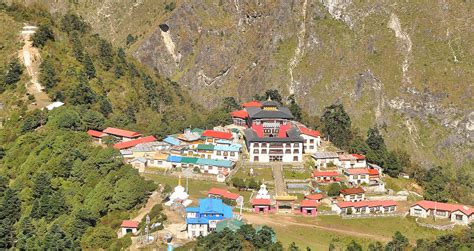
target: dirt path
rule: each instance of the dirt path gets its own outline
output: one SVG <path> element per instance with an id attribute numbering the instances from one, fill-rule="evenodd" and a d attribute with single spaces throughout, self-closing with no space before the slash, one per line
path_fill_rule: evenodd
<path id="1" fill-rule="evenodd" d="M 272 165 L 272 169 L 275 185 L 275 191 L 276 195 L 281 196 L 287 195 L 285 184 L 282 171 L 282 167 L 281 164 L 276 164 L 276 163 Z"/>
<path id="2" fill-rule="evenodd" d="M 41 109 L 45 107 L 52 102 L 50 100 L 45 92 L 43 92 L 43 88 L 38 80 L 39 76 L 39 67 L 41 63 L 41 56 L 38 49 L 32 46 L 31 36 L 35 33 L 36 27 L 32 26 L 25 26 L 21 33 L 23 40 L 24 44 L 23 48 L 19 51 L 18 56 L 23 63 L 25 67 L 27 72 L 31 79 L 26 85 L 27 92 L 35 97 L 35 102 L 27 107 L 30 109 Z"/>
<path id="3" fill-rule="evenodd" d="M 379 235 L 363 233 L 364 232 L 346 230 L 332 227 L 317 225 L 317 223 L 312 224 L 296 222 L 294 217 L 288 216 L 278 216 L 278 220 L 271 216 L 264 216 L 256 214 L 249 214 L 247 213 L 243 215 L 245 220 L 249 223 L 256 224 L 264 224 L 269 226 L 273 226 L 284 227 L 291 225 L 295 226 L 299 226 L 313 228 L 329 231 L 346 235 L 353 236 L 387 242 L 391 240 L 391 238 Z"/>

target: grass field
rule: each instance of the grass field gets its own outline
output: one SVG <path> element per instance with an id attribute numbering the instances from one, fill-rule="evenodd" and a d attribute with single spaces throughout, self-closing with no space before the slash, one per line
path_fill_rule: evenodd
<path id="1" fill-rule="evenodd" d="M 254 176 L 250 176 L 249 173 L 250 172 L 250 168 L 243 166 L 242 166 L 233 177 L 236 177 L 244 179 L 248 179 L 253 178 L 258 181 L 268 181 L 273 180 L 272 171 L 270 167 L 266 168 L 254 168 Z"/>
<path id="2" fill-rule="evenodd" d="M 303 180 L 307 179 L 311 177 L 311 170 L 307 169 L 298 169 L 284 168 L 283 171 L 283 175 L 285 179 L 298 179 Z"/>
<path id="3" fill-rule="evenodd" d="M 264 217 L 268 217 L 267 224 L 275 230 L 278 239 L 286 248 L 293 241 L 302 249 L 309 247 L 313 250 L 327 250 L 331 242 L 338 248 L 344 249 L 347 244 L 352 240 L 356 240 L 366 249 L 371 242 L 380 241 L 384 243 L 388 242 L 396 231 L 400 231 L 404 235 L 414 244 L 418 238 L 432 238 L 446 232 L 420 227 L 415 223 L 414 219 L 396 217 L 361 219 L 342 219 L 338 216 L 319 216 L 315 218 L 296 216 L 287 217 L 283 216 L 273 215 Z"/>

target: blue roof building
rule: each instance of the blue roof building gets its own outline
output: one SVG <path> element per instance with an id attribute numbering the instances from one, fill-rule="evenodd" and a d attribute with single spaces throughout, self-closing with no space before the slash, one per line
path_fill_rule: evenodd
<path id="1" fill-rule="evenodd" d="M 233 162 L 229 160 L 224 160 L 210 159 L 198 158 L 196 164 L 202 166 L 212 166 L 228 168 L 232 168 L 233 164 Z"/>
<path id="2" fill-rule="evenodd" d="M 167 157 L 167 161 L 173 163 L 181 163 L 182 157 L 180 156 L 170 155 Z"/>
<path id="3" fill-rule="evenodd" d="M 219 151 L 237 152 L 239 152 L 241 147 L 241 145 L 237 144 L 234 144 L 230 145 L 216 145 L 214 148 L 214 150 Z"/>
<path id="4" fill-rule="evenodd" d="M 166 137 L 163 141 L 173 146 L 175 146 L 180 145 L 181 141 L 176 138 L 171 136 L 167 136 L 169 137 Z"/>
<path id="5" fill-rule="evenodd" d="M 209 233 L 215 230 L 218 222 L 227 219 L 233 218 L 232 207 L 227 205 L 223 203 L 221 199 L 215 198 L 206 198 L 204 199 L 199 199 L 199 207 L 190 207 L 186 208 L 186 222 L 187 226 L 188 238 L 192 238 L 200 236 L 205 236 Z"/>

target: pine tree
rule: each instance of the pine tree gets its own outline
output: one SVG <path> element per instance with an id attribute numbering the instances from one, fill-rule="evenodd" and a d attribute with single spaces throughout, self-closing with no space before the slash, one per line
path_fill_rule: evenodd
<path id="1" fill-rule="evenodd" d="M 4 81 L 7 87 L 12 85 L 19 81 L 22 73 L 23 73 L 23 68 L 18 59 L 16 58 L 15 58 L 11 60 L 8 65 L 7 71 L 4 77 Z"/>
<path id="2" fill-rule="evenodd" d="M 40 74 L 39 78 L 40 82 L 44 85 L 47 90 L 49 90 L 56 86 L 56 85 L 59 81 L 59 80 L 56 73 L 55 67 L 54 67 L 52 58 L 48 56 L 45 59 L 41 64 L 40 67 Z"/>
<path id="3" fill-rule="evenodd" d="M 84 49 L 81 42 L 79 38 L 78 32 L 75 31 L 71 33 L 70 41 L 71 41 L 73 52 L 74 57 L 80 62 L 83 62 L 84 58 Z"/>
<path id="4" fill-rule="evenodd" d="M 0 249 L 7 249 L 12 247 L 14 243 L 15 237 L 14 225 L 20 217 L 21 207 L 21 203 L 15 191 L 9 188 L 7 188 L 4 193 L 3 199 L 0 206 Z"/>
<path id="5" fill-rule="evenodd" d="M 297 104 L 296 99 L 296 98 L 293 94 L 291 95 L 290 95 L 288 99 L 289 101 L 289 109 L 293 115 L 295 120 L 301 122 L 302 118 L 302 111 L 301 107 Z"/>
<path id="6" fill-rule="evenodd" d="M 108 41 L 101 39 L 99 43 L 99 57 L 103 66 L 104 70 L 108 71 L 112 66 L 113 64 L 113 51 L 112 46 Z"/>
<path id="7" fill-rule="evenodd" d="M 44 242 L 43 248 L 47 250 L 63 250 L 72 248 L 72 242 L 68 237 L 64 231 L 55 223 L 54 223 L 48 232 L 45 237 Z"/>
<path id="8" fill-rule="evenodd" d="M 322 126 L 322 131 L 325 135 L 332 143 L 338 147 L 343 148 L 347 147 L 349 143 L 352 136 L 351 129 L 351 120 L 348 114 L 346 113 L 342 104 L 332 105 L 325 108 L 323 115 L 321 118 Z"/>
<path id="9" fill-rule="evenodd" d="M 375 128 L 369 128 L 368 132 L 367 133 L 367 138 L 366 142 L 369 147 L 369 151 L 367 152 L 367 156 L 368 160 L 373 162 L 377 164 L 377 165 L 384 166 L 387 156 L 387 150 L 383 137 L 377 127 L 373 127 Z"/>
<path id="10" fill-rule="evenodd" d="M 96 71 L 93 62 L 88 53 L 86 53 L 84 57 L 83 64 L 85 72 L 89 79 L 95 78 L 96 74 Z"/>
<path id="11" fill-rule="evenodd" d="M 50 27 L 47 25 L 40 25 L 38 29 L 34 34 L 32 37 L 32 38 L 33 43 L 31 44 L 35 47 L 40 48 L 44 46 L 48 40 L 54 41 L 55 39 L 54 34 Z"/>
<path id="12" fill-rule="evenodd" d="M 33 187 L 33 198 L 36 199 L 40 198 L 44 195 L 50 195 L 52 192 L 51 184 L 51 180 L 50 176 L 46 173 L 42 172 L 37 175 Z"/>
<path id="13" fill-rule="evenodd" d="M 108 100 L 106 96 L 101 96 L 99 103 L 100 107 L 99 108 L 101 113 L 106 117 L 107 117 L 111 114 L 113 110 L 112 106 Z"/>

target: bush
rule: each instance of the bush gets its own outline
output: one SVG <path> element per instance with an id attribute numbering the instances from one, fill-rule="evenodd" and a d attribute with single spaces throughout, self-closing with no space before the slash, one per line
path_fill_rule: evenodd
<path id="1" fill-rule="evenodd" d="M 243 179 L 235 177 L 233 178 L 232 179 L 232 185 L 240 190 L 245 189 L 246 187 L 246 185 Z"/>
<path id="2" fill-rule="evenodd" d="M 40 25 L 37 32 L 35 32 L 32 38 L 33 43 L 32 43 L 34 47 L 41 48 L 45 45 L 48 40 L 54 41 L 55 39 L 54 34 L 49 25 Z"/>
<path id="3" fill-rule="evenodd" d="M 340 189 L 341 191 L 341 185 L 338 183 L 334 183 L 330 184 L 328 191 L 328 196 L 338 196 L 339 194 Z"/>

